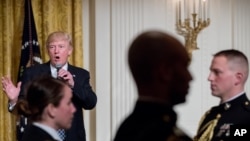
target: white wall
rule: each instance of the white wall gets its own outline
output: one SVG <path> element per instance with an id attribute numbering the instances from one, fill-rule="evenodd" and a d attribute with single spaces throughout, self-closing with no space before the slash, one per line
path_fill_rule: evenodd
<path id="1" fill-rule="evenodd" d="M 145 30 L 152 29 L 159 29 L 171 33 L 184 43 L 183 37 L 177 34 L 175 30 L 175 2 L 178 0 L 83 0 L 83 15 L 84 23 L 83 27 L 84 37 L 84 67 L 90 71 L 91 75 L 91 82 L 95 89 L 98 97 L 98 101 L 96 109 L 90 112 L 84 111 L 86 128 L 88 141 L 111 141 L 115 134 L 117 128 L 125 117 L 130 113 L 133 108 L 137 96 L 135 86 L 128 69 L 127 60 L 127 50 L 130 43 L 136 35 Z M 179 117 L 178 121 L 178 125 L 184 129 L 191 137 L 195 134 L 199 120 L 203 113 L 211 107 L 218 104 L 218 99 L 211 96 L 209 86 L 207 79 L 211 59 L 213 54 L 222 49 L 234 48 L 243 51 L 250 58 L 249 40 L 250 32 L 249 24 L 250 25 L 250 0 L 210 0 L 210 15 L 211 21 L 210 25 L 199 34 L 198 41 L 198 45 L 200 49 L 193 52 L 193 58 L 190 66 L 190 70 L 193 75 L 194 79 L 191 83 L 191 87 L 186 103 L 176 106 Z M 247 93 L 250 94 L 249 80 L 246 89 Z"/>

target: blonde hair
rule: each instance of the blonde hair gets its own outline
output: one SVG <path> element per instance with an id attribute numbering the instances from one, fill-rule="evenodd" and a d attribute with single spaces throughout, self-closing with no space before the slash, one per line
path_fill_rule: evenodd
<path id="1" fill-rule="evenodd" d="M 72 41 L 72 40 L 71 36 L 67 33 L 63 31 L 57 31 L 55 32 L 54 32 L 50 34 L 49 35 L 46 42 L 46 47 L 48 47 L 51 42 L 60 40 L 64 40 L 68 41 L 70 46 L 72 47 L 73 46 Z"/>

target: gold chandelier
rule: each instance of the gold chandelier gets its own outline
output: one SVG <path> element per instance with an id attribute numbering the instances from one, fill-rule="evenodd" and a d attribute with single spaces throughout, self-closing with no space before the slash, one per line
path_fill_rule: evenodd
<path id="1" fill-rule="evenodd" d="M 208 26 L 210 24 L 209 9 L 209 0 L 178 0 L 176 4 L 176 25 L 177 33 L 185 37 L 185 47 L 187 50 L 191 59 L 192 56 L 192 51 L 198 49 L 197 44 L 197 37 L 201 30 Z M 196 9 L 198 6 L 198 12 Z M 182 17 L 183 13 L 184 15 L 183 19 Z M 196 5 L 197 3 L 198 1 L 198 5 Z"/>

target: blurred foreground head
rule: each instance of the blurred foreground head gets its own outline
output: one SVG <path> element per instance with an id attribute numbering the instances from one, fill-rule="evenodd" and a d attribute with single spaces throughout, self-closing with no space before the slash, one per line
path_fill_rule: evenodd
<path id="1" fill-rule="evenodd" d="M 185 102 L 186 96 L 188 92 L 189 86 L 189 82 L 193 79 L 188 69 L 189 62 L 190 60 L 187 52 L 184 47 L 177 39 L 170 35 L 166 33 L 159 31 L 148 31 L 139 35 L 132 43 L 129 49 L 128 58 L 129 66 L 137 86 L 139 95 L 139 100 L 160 102 L 167 105 L 172 106 L 176 104 Z"/>
<path id="2" fill-rule="evenodd" d="M 50 126 L 55 129 L 67 129 L 71 127 L 71 123 L 73 118 L 73 115 L 76 110 L 71 100 L 72 100 L 72 91 L 71 89 L 64 80 L 55 79 L 50 76 L 41 76 L 36 79 L 28 84 L 25 90 L 25 98 L 21 100 L 17 103 L 17 109 L 18 113 L 27 117 L 29 117 L 30 120 L 34 122 L 39 122 L 47 125 Z"/>

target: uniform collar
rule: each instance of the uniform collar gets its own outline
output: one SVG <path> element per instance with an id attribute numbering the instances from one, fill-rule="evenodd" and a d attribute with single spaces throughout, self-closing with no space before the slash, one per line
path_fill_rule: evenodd
<path id="1" fill-rule="evenodd" d="M 231 108 L 236 106 L 239 105 L 243 105 L 247 106 L 249 105 L 249 101 L 247 97 L 245 92 L 244 92 L 242 93 L 241 93 L 234 97 L 230 100 L 219 105 L 218 108 L 224 111 L 231 109 Z"/>
<path id="2" fill-rule="evenodd" d="M 137 101 L 135 107 L 134 112 L 138 114 L 142 115 L 146 117 L 157 117 L 162 116 L 163 118 L 168 120 L 168 122 L 175 124 L 177 119 L 177 115 L 175 111 L 173 109 L 173 107 L 172 107 L 158 103 L 146 101 Z"/>
<path id="3" fill-rule="evenodd" d="M 226 103 L 231 101 L 239 97 L 244 94 L 246 93 L 244 91 L 232 97 L 223 103 Z M 221 104 L 223 104 L 222 102 Z"/>

